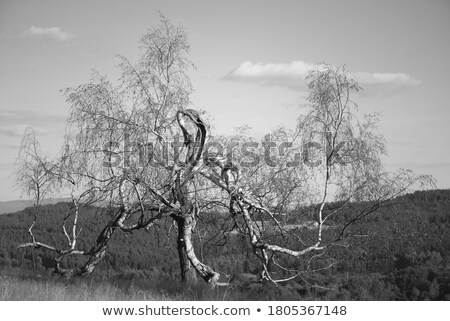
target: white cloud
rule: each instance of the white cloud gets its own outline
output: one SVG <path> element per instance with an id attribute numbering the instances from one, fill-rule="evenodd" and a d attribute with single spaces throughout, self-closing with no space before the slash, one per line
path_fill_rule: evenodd
<path id="1" fill-rule="evenodd" d="M 352 73 L 353 78 L 361 84 L 394 84 L 408 86 L 416 86 L 420 84 L 420 81 L 415 79 L 404 73 L 376 73 L 360 72 Z"/>
<path id="2" fill-rule="evenodd" d="M 303 88 L 304 86 L 304 80 L 310 70 L 314 69 L 316 65 L 298 61 L 294 61 L 290 63 L 270 63 L 266 64 L 260 63 L 253 63 L 249 61 L 246 61 L 230 72 L 223 79 L 242 81 L 256 83 L 264 85 L 277 85 L 287 87 L 294 89 Z"/>
<path id="3" fill-rule="evenodd" d="M 317 64 L 308 63 L 301 61 L 295 61 L 288 63 L 254 63 L 247 61 L 241 64 L 226 75 L 224 79 L 228 80 L 241 81 L 271 86 L 281 86 L 296 90 L 302 90 L 306 89 L 305 77 L 307 76 L 309 71 L 321 67 Z M 404 73 L 380 73 L 358 72 L 348 73 L 364 88 L 369 90 L 369 92 L 391 92 L 405 87 L 416 86 L 421 82 Z"/>
<path id="4" fill-rule="evenodd" d="M 43 28 L 32 26 L 31 27 L 31 28 L 23 33 L 24 36 L 36 38 L 43 38 L 52 39 L 63 42 L 66 41 L 76 38 L 79 35 L 65 31 L 62 30 L 58 27 Z"/>

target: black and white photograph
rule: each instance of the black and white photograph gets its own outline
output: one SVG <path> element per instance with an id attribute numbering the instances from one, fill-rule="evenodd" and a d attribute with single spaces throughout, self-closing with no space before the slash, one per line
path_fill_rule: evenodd
<path id="1" fill-rule="evenodd" d="M 354 302 L 419 301 L 449 301 L 450 293 L 450 0 L 205 1 L 113 0 L 52 1 L 0 0 L 0 301 L 80 301 L 103 302 L 96 307 L 98 318 L 128 315 L 129 311 L 105 302 L 142 302 L 129 315 L 153 316 L 217 315 L 214 308 L 175 308 L 175 302 L 253 301 L 248 307 L 231 302 L 220 307 L 218 316 L 255 317 L 325 316 L 347 318 Z M 168 301 L 166 310 L 150 303 Z"/>

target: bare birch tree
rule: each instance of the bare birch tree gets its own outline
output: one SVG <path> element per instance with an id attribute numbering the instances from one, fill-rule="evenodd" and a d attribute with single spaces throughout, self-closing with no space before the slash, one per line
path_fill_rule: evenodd
<path id="1" fill-rule="evenodd" d="M 368 117 L 360 123 L 353 113 L 354 104 L 350 100 L 351 94 L 360 89 L 344 69 L 323 65 L 309 75 L 308 113 L 299 119 L 299 126 L 293 133 L 279 129 L 260 143 L 264 150 L 243 133 L 231 137 L 215 138 L 216 146 L 238 146 L 235 153 L 212 152 L 213 137 L 201 113 L 189 108 L 192 88 L 187 73 L 192 64 L 187 57 L 189 49 L 186 31 L 180 26 L 175 26 L 161 16 L 161 24 L 149 30 L 140 41 L 141 56 L 136 65 L 120 56 L 122 75 L 119 86 L 115 86 L 104 77 L 94 73 L 91 82 L 63 91 L 71 107 L 65 143 L 59 156 L 50 162 L 39 156 L 31 163 L 24 156 L 18 166 L 25 166 L 32 175 L 18 178 L 24 190 L 39 201 L 42 197 L 36 188 L 34 172 L 38 171 L 39 182 L 50 182 L 59 189 L 69 190 L 72 196 L 73 210 L 63 222 L 63 231 L 68 242 L 64 249 L 42 243 L 33 236 L 33 224 L 28 231 L 33 240 L 19 246 L 42 248 L 56 253 L 55 268 L 58 273 L 68 276 L 90 275 L 104 257 L 111 237 L 116 232 L 152 228 L 156 222 L 172 221 L 177 230 L 177 246 L 182 280 L 193 279 L 193 272 L 211 285 L 221 284 L 220 273 L 200 259 L 195 248 L 196 223 L 206 211 L 219 213 L 230 224 L 218 224 L 223 233 L 236 233 L 246 237 L 249 247 L 260 263 L 260 278 L 276 283 L 302 277 L 307 273 L 327 268 L 332 264 L 315 265 L 329 249 L 344 242 L 351 236 L 351 228 L 354 223 L 375 212 L 382 204 L 427 178 L 406 171 L 393 175 L 383 172 L 380 157 L 384 150 L 383 138 L 375 134 L 375 117 Z M 77 241 L 81 234 L 77 222 L 79 207 L 94 204 L 107 208 L 111 217 L 90 248 L 79 249 Z M 300 204 L 319 203 L 311 223 L 294 215 Z M 349 212 L 348 204 L 355 200 L 367 202 L 367 206 L 351 214 L 349 219 L 342 221 L 334 218 Z M 84 263 L 79 266 L 63 268 L 60 262 L 73 254 L 85 258 Z M 24 139 L 24 146 L 37 146 L 33 135 Z M 293 223 L 281 217 L 287 212 L 294 213 Z M 327 207 L 328 202 L 339 200 L 339 207 Z M 64 227 L 69 218 L 72 222 L 70 231 Z"/>

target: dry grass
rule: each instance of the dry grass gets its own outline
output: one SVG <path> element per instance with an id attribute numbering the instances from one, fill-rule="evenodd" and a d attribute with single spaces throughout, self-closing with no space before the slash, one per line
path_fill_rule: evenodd
<path id="1" fill-rule="evenodd" d="M 41 279 L 22 278 L 13 276 L 0 276 L 0 300 L 5 301 L 13 300 L 24 301 L 31 301 L 35 300 L 40 301 L 56 301 L 60 300 L 65 301 L 84 301 L 82 300 L 95 301 L 99 300 L 106 301 L 112 300 L 121 301 L 127 301 L 138 300 L 153 301 L 182 300 L 182 298 L 161 293 L 150 290 L 144 290 L 130 286 L 126 288 L 104 281 L 71 282 L 64 280 L 57 280 L 49 278 Z"/>

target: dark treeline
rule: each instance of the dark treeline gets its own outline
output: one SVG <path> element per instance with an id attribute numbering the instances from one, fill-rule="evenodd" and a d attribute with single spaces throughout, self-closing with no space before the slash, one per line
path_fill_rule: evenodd
<path id="1" fill-rule="evenodd" d="M 335 248 L 311 268 L 318 271 L 306 272 L 295 279 L 279 285 L 258 282 L 259 264 L 245 248 L 250 246 L 245 239 L 235 233 L 224 232 L 227 222 L 222 220 L 225 216 L 215 213 L 204 214 L 198 222 L 196 230 L 196 243 L 201 259 L 223 274 L 227 282 L 236 285 L 226 290 L 228 299 L 251 300 L 450 300 L 450 190 L 419 191 L 400 197 L 385 205 L 377 214 L 359 222 L 349 232 L 354 236 Z M 94 278 L 107 278 L 133 282 L 144 287 L 152 287 L 169 291 L 180 288 L 178 256 L 175 249 L 176 229 L 168 223 L 152 229 L 130 233 L 115 233 L 110 243 L 108 254 L 94 274 Z M 0 216 L 0 268 L 4 271 L 23 271 L 41 277 L 52 277 L 54 253 L 41 249 L 24 248 L 17 249 L 18 244 L 29 241 L 28 229 L 37 214 L 37 221 L 33 231 L 38 241 L 64 248 L 68 244 L 62 229 L 62 222 L 71 209 L 70 203 L 59 203 L 35 208 L 28 208 L 20 212 Z M 89 249 L 109 215 L 103 208 L 90 207 L 81 209 L 78 226 L 83 228 L 78 239 L 77 249 Z M 303 223 L 313 221 L 315 206 L 308 206 L 280 218 L 287 224 L 303 226 L 306 238 L 308 232 Z M 340 216 L 340 220 L 347 220 L 360 204 L 354 203 L 347 209 L 348 217 Z M 291 258 L 287 265 L 305 264 Z M 63 263 L 69 265 L 76 263 L 73 257 Z M 67 230 L 72 230 L 68 219 L 66 226 Z M 329 222 L 330 228 L 340 222 Z M 340 204 L 329 204 L 331 208 Z"/>

